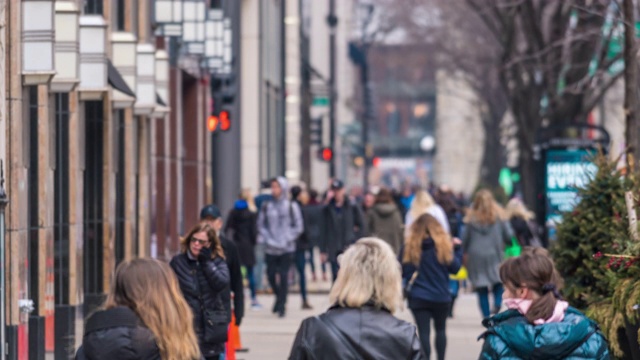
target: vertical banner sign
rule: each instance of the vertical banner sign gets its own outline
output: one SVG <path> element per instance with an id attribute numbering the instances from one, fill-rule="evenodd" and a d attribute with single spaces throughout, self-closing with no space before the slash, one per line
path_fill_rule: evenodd
<path id="1" fill-rule="evenodd" d="M 547 226 L 550 230 L 550 236 L 553 240 L 555 232 L 555 225 L 561 221 L 562 213 L 572 211 L 579 200 L 577 189 L 584 186 L 597 171 L 597 166 L 589 160 L 589 151 L 584 149 L 572 150 L 565 149 L 557 150 L 553 149 L 546 152 L 546 177 L 545 182 L 546 204 L 546 217 L 545 221 Z"/>

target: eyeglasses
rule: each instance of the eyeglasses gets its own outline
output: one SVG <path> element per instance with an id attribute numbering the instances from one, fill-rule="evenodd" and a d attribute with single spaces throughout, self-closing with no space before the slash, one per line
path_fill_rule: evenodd
<path id="1" fill-rule="evenodd" d="M 194 242 L 201 244 L 199 245 L 205 246 L 209 244 L 210 242 L 209 240 L 205 240 L 194 238 L 192 236 L 191 241 Z"/>

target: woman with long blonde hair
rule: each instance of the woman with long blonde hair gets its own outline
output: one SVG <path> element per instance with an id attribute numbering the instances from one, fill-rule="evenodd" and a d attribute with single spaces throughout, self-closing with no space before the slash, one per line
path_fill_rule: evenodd
<path id="1" fill-rule="evenodd" d="M 491 312 L 489 301 L 489 287 L 492 291 L 494 299 L 493 313 L 497 313 L 502 305 L 502 296 L 503 288 L 498 271 L 500 264 L 503 260 L 505 245 L 511 244 L 512 230 L 508 222 L 504 221 L 504 213 L 489 190 L 479 190 L 475 195 L 473 203 L 464 220 L 466 225 L 462 237 L 465 261 L 471 283 L 478 295 L 479 304 L 482 314 L 485 318 L 490 316 Z"/>
<path id="2" fill-rule="evenodd" d="M 437 204 L 433 197 L 427 192 L 423 190 L 419 190 L 415 195 L 410 208 L 405 217 L 405 234 L 409 235 L 411 226 L 414 220 L 421 216 L 423 214 L 429 214 L 438 220 L 438 221 L 447 233 L 451 233 L 450 226 L 445 212 L 441 206 Z"/>
<path id="3" fill-rule="evenodd" d="M 391 315 L 401 307 L 402 297 L 400 266 L 392 249 L 385 241 L 375 238 L 362 238 L 352 245 L 339 257 L 340 267 L 337 278 L 331 290 L 329 297 L 333 306 L 323 314 L 305 319 L 299 329 L 289 357 L 290 360 L 316 359 L 320 360 L 347 359 L 424 359 L 420 347 L 414 326 Z"/>
<path id="4" fill-rule="evenodd" d="M 436 330 L 435 345 L 438 360 L 444 360 L 446 344 L 446 322 L 452 300 L 451 294 L 449 290 L 449 275 L 457 273 L 461 269 L 462 259 L 462 252 L 459 239 L 452 239 L 436 218 L 429 214 L 422 214 L 412 224 L 401 255 L 403 278 L 410 289 L 408 295 L 408 305 L 412 312 L 417 325 L 423 350 L 429 359 L 431 351 L 430 340 L 430 331 L 432 319 Z"/>
<path id="5" fill-rule="evenodd" d="M 227 330 L 231 319 L 230 304 L 230 276 L 222 246 L 215 230 L 204 221 L 195 225 L 182 240 L 182 253 L 176 256 L 171 260 L 170 264 L 177 276 L 182 294 L 193 312 L 193 325 L 198 338 L 201 351 L 206 360 L 219 359 L 220 355 L 224 353 L 224 345 L 227 340 Z"/>
<path id="6" fill-rule="evenodd" d="M 154 259 L 145 258 L 125 261 L 118 266 L 104 308 L 91 316 L 87 322 L 82 346 L 79 350 L 76 359 L 80 360 L 89 359 L 99 360 L 104 359 L 132 360 L 136 359 L 199 360 L 201 356 L 193 326 L 193 316 L 190 308 L 182 296 L 174 273 L 167 264 Z"/>

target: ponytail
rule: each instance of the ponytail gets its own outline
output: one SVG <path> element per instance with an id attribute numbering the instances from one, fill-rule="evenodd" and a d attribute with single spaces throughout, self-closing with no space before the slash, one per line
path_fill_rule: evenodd
<path id="1" fill-rule="evenodd" d="M 556 285 L 552 283 L 546 283 L 541 290 L 542 294 L 539 298 L 532 301 L 532 304 L 525 316 L 530 323 L 532 323 L 536 320 L 541 319 L 549 319 L 553 315 L 557 302 L 561 298 L 556 288 Z"/>

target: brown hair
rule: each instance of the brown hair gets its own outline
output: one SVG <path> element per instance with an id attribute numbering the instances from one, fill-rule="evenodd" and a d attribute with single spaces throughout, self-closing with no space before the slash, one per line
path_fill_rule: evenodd
<path id="1" fill-rule="evenodd" d="M 500 277 L 503 284 L 513 292 L 517 289 L 525 287 L 539 295 L 538 299 L 534 299 L 530 308 L 525 316 L 531 323 L 538 319 L 547 319 L 551 317 L 554 311 L 556 304 L 559 299 L 559 295 L 558 291 L 562 286 L 562 280 L 546 250 L 537 248 L 525 248 L 520 256 L 507 259 L 500 267 Z"/>
<path id="2" fill-rule="evenodd" d="M 117 268 L 105 303 L 103 308 L 109 309 L 120 306 L 126 306 L 136 313 L 145 325 L 153 334 L 161 354 L 162 359 L 170 359 L 193 360 L 200 359 L 200 351 L 193 325 L 193 315 L 181 292 L 175 275 L 171 268 L 166 263 L 150 258 L 141 258 L 122 262 Z"/>
<path id="3" fill-rule="evenodd" d="M 438 262 L 444 265 L 450 264 L 453 259 L 453 244 L 449 235 L 440 224 L 436 218 L 428 214 L 423 214 L 415 220 L 411 226 L 409 234 L 404 241 L 406 245 L 403 256 L 403 263 L 413 263 L 415 266 L 419 265 L 422 253 L 422 242 L 426 237 L 430 237 L 434 240 Z"/>
<path id="4" fill-rule="evenodd" d="M 393 197 L 391 191 L 385 188 L 384 188 L 380 190 L 376 196 L 376 200 L 375 202 L 376 204 L 380 204 L 393 203 Z"/>
<path id="5" fill-rule="evenodd" d="M 225 258 L 224 252 L 221 245 L 219 238 L 215 230 L 209 225 L 205 222 L 200 222 L 193 227 L 185 237 L 181 239 L 181 248 L 183 253 L 187 252 L 193 237 L 196 233 L 202 232 L 206 232 L 210 243 L 210 247 L 212 252 L 212 258 L 218 257 Z"/>
<path id="6" fill-rule="evenodd" d="M 482 225 L 491 225 L 498 221 L 503 214 L 503 212 L 501 208 L 495 200 L 491 192 L 483 188 L 476 193 L 473 203 L 464 220 L 465 223 L 478 223 Z"/>

